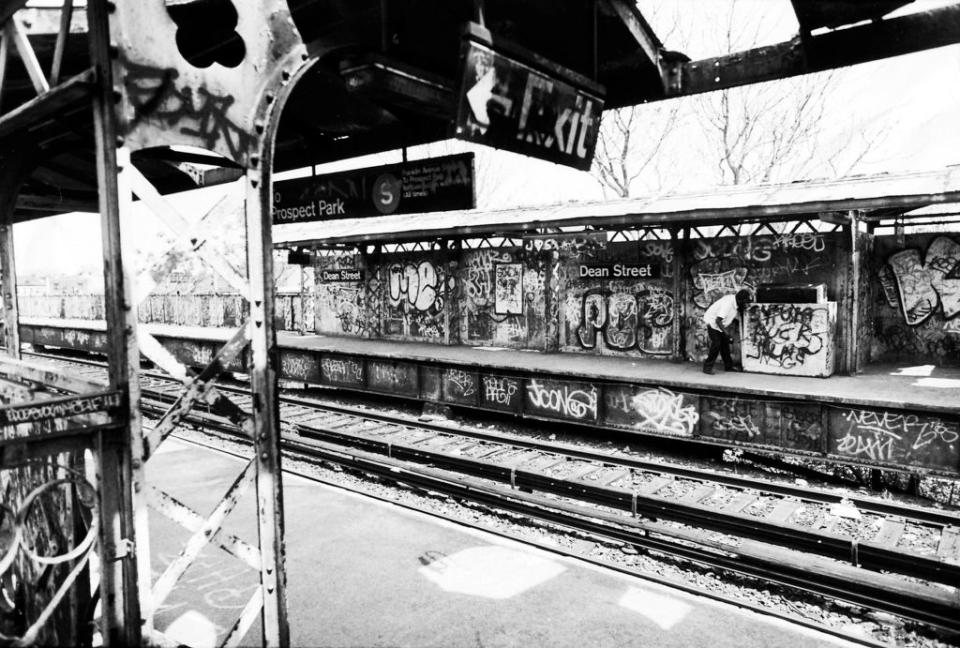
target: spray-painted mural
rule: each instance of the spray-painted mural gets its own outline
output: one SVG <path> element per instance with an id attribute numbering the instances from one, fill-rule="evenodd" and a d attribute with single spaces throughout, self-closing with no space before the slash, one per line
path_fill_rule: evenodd
<path id="1" fill-rule="evenodd" d="M 442 259 L 440 253 L 410 253 L 392 255 L 374 266 L 366 287 L 371 297 L 368 304 L 368 318 L 380 314 L 380 336 L 386 338 L 448 343 L 448 325 L 449 315 L 446 305 L 456 285 L 456 278 L 449 272 L 446 261 Z"/>
<path id="2" fill-rule="evenodd" d="M 366 337 L 370 333 L 365 312 L 365 299 L 364 264 L 360 253 L 336 253 L 316 256 L 314 261 L 315 279 L 315 302 L 314 315 L 316 332 L 321 334 Z"/>
<path id="3" fill-rule="evenodd" d="M 836 313 L 836 302 L 819 304 L 752 304 L 745 310 L 742 346 L 743 367 L 746 371 L 809 376 L 830 376 L 834 369 L 834 360 Z"/>
<path id="4" fill-rule="evenodd" d="M 631 242 L 585 245 L 578 248 L 562 250 L 558 285 L 562 307 L 560 311 L 559 344 L 562 351 L 599 353 L 604 355 L 667 356 L 673 352 L 673 323 L 675 311 L 671 277 L 673 272 L 671 242 L 658 242 L 653 243 Z"/>
<path id="5" fill-rule="evenodd" d="M 826 283 L 829 298 L 834 299 L 841 294 L 842 273 L 836 271 L 838 262 L 841 257 L 838 234 L 828 233 L 803 232 L 774 235 L 732 236 L 692 239 L 689 245 L 689 254 L 686 262 L 689 269 L 688 298 L 685 305 L 686 353 L 689 359 L 701 361 L 710 345 L 702 318 L 708 306 L 724 295 L 732 294 L 742 288 L 754 289 L 762 284 Z M 735 329 L 734 356 L 739 354 L 740 341 Z"/>
<path id="6" fill-rule="evenodd" d="M 539 260 L 541 256 L 535 253 L 526 254 L 519 248 L 486 248 L 463 252 L 458 273 L 458 301 L 461 343 L 511 347 L 542 348 L 544 343 L 545 297 L 544 285 L 545 267 Z"/>
<path id="7" fill-rule="evenodd" d="M 871 361 L 905 361 L 928 362 L 938 365 L 960 365 L 960 252 L 960 243 L 955 238 L 941 234 L 910 235 L 900 240 L 893 236 L 876 237 L 874 263 L 870 271 L 873 289 L 871 302 L 873 323 L 873 335 L 871 341 Z"/>

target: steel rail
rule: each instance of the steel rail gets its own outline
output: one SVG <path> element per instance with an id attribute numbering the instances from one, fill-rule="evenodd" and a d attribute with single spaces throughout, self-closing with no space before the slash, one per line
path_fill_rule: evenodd
<path id="1" fill-rule="evenodd" d="M 855 505 L 860 511 L 879 515 L 904 517 L 916 521 L 947 526 L 960 524 L 960 514 L 942 510 L 933 510 L 912 505 L 900 504 L 849 494 L 841 495 L 807 486 L 799 487 L 747 477 L 665 463 L 615 456 L 596 451 L 582 449 L 568 444 L 537 440 L 526 440 L 511 434 L 485 431 L 449 423 L 421 421 L 414 417 L 397 416 L 344 405 L 322 403 L 309 399 L 284 395 L 280 399 L 280 403 L 351 415 L 388 424 L 405 425 L 497 443 L 512 445 L 518 448 L 556 453 L 584 460 L 696 480 L 706 480 L 735 488 L 756 490 L 826 505 L 838 504 L 845 500 Z M 155 372 L 144 372 L 142 376 L 177 383 L 168 376 Z M 250 394 L 241 388 L 218 384 L 218 389 L 239 394 Z M 143 393 L 154 393 L 157 398 L 165 400 L 168 396 L 145 387 Z M 96 366 L 96 361 L 71 359 L 67 361 Z M 63 361 L 56 356 L 33 354 Z M 292 423 L 298 427 L 309 427 L 302 424 Z"/>

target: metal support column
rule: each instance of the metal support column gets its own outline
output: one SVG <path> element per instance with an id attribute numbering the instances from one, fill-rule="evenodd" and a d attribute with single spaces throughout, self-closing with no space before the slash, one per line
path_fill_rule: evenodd
<path id="1" fill-rule="evenodd" d="M 111 389 L 121 392 L 127 419 L 126 433 L 113 442 L 102 439 L 100 445 L 101 515 L 102 519 L 101 568 L 100 590 L 101 594 L 103 643 L 107 646 L 137 646 L 141 640 L 141 620 L 133 511 L 133 468 L 131 458 L 131 441 L 140 438 L 138 370 L 139 354 L 136 338 L 136 320 L 130 283 L 125 275 L 122 253 L 120 225 L 121 194 L 118 185 L 117 132 L 109 43 L 107 0 L 90 0 L 87 4 L 91 61 L 96 70 L 98 83 L 93 94 L 94 131 L 96 150 L 98 190 L 103 246 L 105 309 L 108 341 L 109 377 Z M 123 201 L 131 200 L 127 190 Z"/>
<path id="2" fill-rule="evenodd" d="M 850 259 L 848 276 L 849 290 L 849 338 L 845 349 L 846 373 L 850 375 L 857 375 L 859 368 L 860 346 L 861 342 L 859 333 L 860 329 L 859 323 L 861 315 L 860 294 L 861 296 L 862 264 L 859 243 L 860 216 L 856 210 L 850 210 L 849 215 L 849 224 L 847 228 L 849 233 Z"/>
<path id="3" fill-rule="evenodd" d="M 0 268 L 3 308 L 2 331 L 3 335 L 0 341 L 5 347 L 7 355 L 20 359 L 19 314 L 17 292 L 17 283 L 14 248 L 12 218 L 17 192 L 15 187 L 6 186 L 13 183 L 6 182 L 4 177 L 0 182 Z"/>
<path id="4" fill-rule="evenodd" d="M 262 155 L 253 159 L 259 161 L 246 171 L 246 210 L 247 252 L 250 290 L 251 354 L 250 381 L 251 385 L 253 418 L 252 434 L 256 453 L 256 472 L 257 510 L 261 563 L 261 587 L 263 602 L 263 645 L 268 646 L 289 646 L 289 631 L 286 614 L 286 586 L 282 478 L 280 462 L 280 437 L 276 371 L 278 362 L 274 316 L 275 293 L 272 262 L 271 193 L 272 141 L 262 141 Z"/>

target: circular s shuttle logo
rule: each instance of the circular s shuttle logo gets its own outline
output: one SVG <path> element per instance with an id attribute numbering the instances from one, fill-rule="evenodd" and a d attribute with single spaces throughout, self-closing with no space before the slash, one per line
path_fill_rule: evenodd
<path id="1" fill-rule="evenodd" d="M 376 208 L 380 213 L 385 215 L 394 213 L 399 205 L 401 194 L 401 180 L 391 173 L 384 173 L 377 177 L 373 185 L 373 201 Z"/>

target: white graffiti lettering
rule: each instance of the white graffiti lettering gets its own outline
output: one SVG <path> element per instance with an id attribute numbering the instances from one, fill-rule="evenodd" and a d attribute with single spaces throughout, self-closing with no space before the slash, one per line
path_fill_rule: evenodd
<path id="1" fill-rule="evenodd" d="M 659 388 L 646 391 L 635 395 L 630 402 L 632 409 L 641 417 L 634 426 L 638 428 L 670 435 L 687 437 L 691 436 L 699 420 L 699 415 L 695 405 L 684 405 L 684 400 L 682 394 L 676 394 L 664 388 Z"/>
<path id="2" fill-rule="evenodd" d="M 531 380 L 527 386 L 527 395 L 530 402 L 537 409 L 553 411 L 575 419 L 596 418 L 597 412 L 597 389 L 593 386 L 587 391 L 579 389 L 574 389 L 567 385 L 551 387 L 543 386 L 536 380 Z"/>

